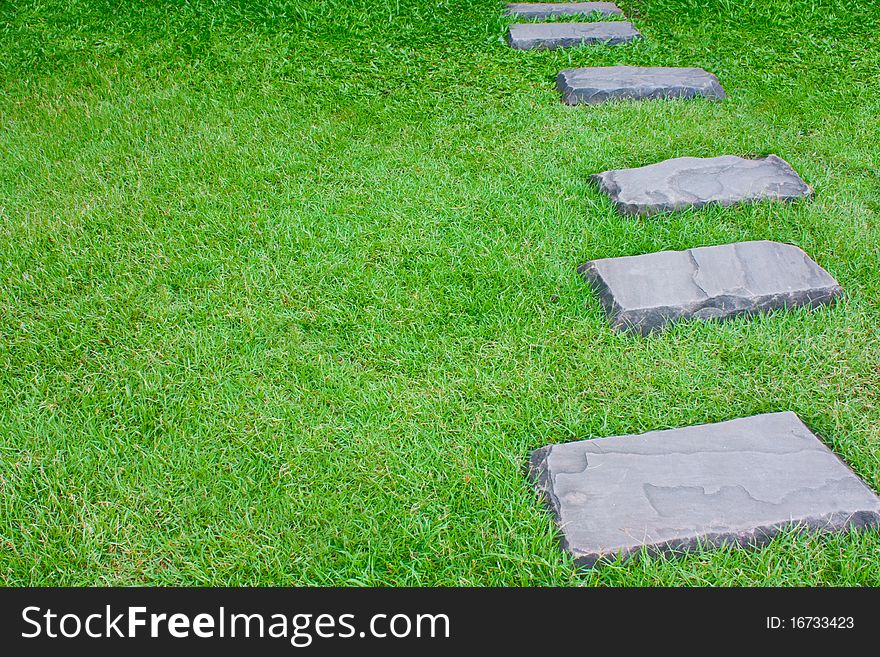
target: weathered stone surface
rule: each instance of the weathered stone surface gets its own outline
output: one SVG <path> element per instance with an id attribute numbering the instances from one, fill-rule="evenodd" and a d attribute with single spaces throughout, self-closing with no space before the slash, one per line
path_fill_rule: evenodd
<path id="1" fill-rule="evenodd" d="M 509 27 L 508 42 L 512 48 L 521 50 L 538 49 L 552 49 L 564 47 L 572 47 L 590 44 L 616 45 L 626 43 L 642 37 L 630 22 L 620 21 L 608 22 L 560 23 L 532 23 L 514 24 Z"/>
<path id="2" fill-rule="evenodd" d="M 645 335 L 679 319 L 719 319 L 787 307 L 816 306 L 827 303 L 842 295 L 843 291 L 835 279 L 795 246 L 769 241 L 750 241 L 725 245 L 596 260 L 585 263 L 578 270 L 597 292 L 611 324 L 615 330 L 630 330 Z"/>
<path id="3" fill-rule="evenodd" d="M 714 75 L 698 68 L 612 66 L 606 67 L 567 69 L 560 72 L 557 77 L 557 86 L 565 103 L 570 105 L 585 104 L 595 104 L 611 100 L 637 100 L 705 97 L 715 99 L 724 99 L 725 92 Z"/>
<path id="4" fill-rule="evenodd" d="M 757 159 L 746 159 L 735 156 L 722 156 L 710 158 L 681 157 L 638 168 L 608 171 L 591 176 L 591 180 L 599 185 L 600 190 L 610 197 L 620 212 L 630 215 L 649 215 L 662 212 L 702 207 L 709 204 L 731 205 L 764 200 L 783 200 L 788 201 L 811 196 L 812 190 L 785 161 L 775 155 Z"/>
<path id="5" fill-rule="evenodd" d="M 781 529 L 796 526 L 811 530 L 831 531 L 880 525 L 880 498 L 810 431 L 794 413 L 784 411 L 719 423 L 643 434 L 595 439 L 543 447 L 530 456 L 530 478 L 551 507 L 560 529 L 563 547 L 582 565 L 592 565 L 602 557 L 629 556 L 644 547 L 654 551 L 675 551 L 702 546 L 716 546 L 727 543 L 742 546 L 765 543 Z"/>
<path id="6" fill-rule="evenodd" d="M 547 2 L 537 3 L 507 3 L 505 14 L 521 18 L 542 19 L 559 16 L 585 14 L 622 15 L 623 11 L 611 2 L 559 2 L 555 3 Z"/>

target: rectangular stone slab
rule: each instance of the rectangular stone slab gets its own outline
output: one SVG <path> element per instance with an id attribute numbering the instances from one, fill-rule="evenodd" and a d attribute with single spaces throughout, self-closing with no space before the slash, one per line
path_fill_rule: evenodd
<path id="1" fill-rule="evenodd" d="M 514 24 L 509 27 L 508 42 L 512 48 L 521 50 L 538 49 L 551 49 L 599 44 L 610 45 L 623 44 L 642 37 L 631 23 L 622 21 L 608 22 L 558 23 L 532 23 Z"/>
<path id="2" fill-rule="evenodd" d="M 613 100 L 684 99 L 703 97 L 714 99 L 724 99 L 725 93 L 715 75 L 698 68 L 610 66 L 602 67 L 567 69 L 560 72 L 557 77 L 557 86 L 562 95 L 563 102 L 569 105 L 586 104 L 596 104 Z"/>
<path id="3" fill-rule="evenodd" d="M 612 2 L 562 2 L 548 3 L 508 3 L 504 14 L 521 18 L 542 19 L 559 16 L 584 14 L 623 15 L 623 11 Z"/>
<path id="4" fill-rule="evenodd" d="M 823 305 L 843 295 L 843 290 L 834 278 L 795 246 L 771 241 L 750 241 L 739 243 L 589 261 L 578 269 L 597 293 L 611 325 L 616 330 L 630 330 L 644 335 L 663 328 L 671 322 L 686 319 L 719 319 L 789 307 Z"/>
<path id="5" fill-rule="evenodd" d="M 652 551 L 676 551 L 703 546 L 764 544 L 781 529 L 796 526 L 810 530 L 831 531 L 880 525 L 880 498 L 833 453 L 792 412 L 783 412 L 738 419 L 720 423 L 545 446 L 531 453 L 530 477 L 552 510 L 561 532 L 562 545 L 580 565 L 592 566 L 601 558 L 632 555 L 644 547 Z"/>
<path id="6" fill-rule="evenodd" d="M 760 159 L 747 159 L 735 156 L 722 156 L 710 158 L 681 157 L 638 168 L 606 171 L 590 177 L 613 202 L 622 214 L 646 216 L 661 212 L 698 208 L 711 204 L 726 206 L 765 200 L 779 200 L 790 201 L 811 196 L 812 190 L 786 162 L 774 154 Z"/>

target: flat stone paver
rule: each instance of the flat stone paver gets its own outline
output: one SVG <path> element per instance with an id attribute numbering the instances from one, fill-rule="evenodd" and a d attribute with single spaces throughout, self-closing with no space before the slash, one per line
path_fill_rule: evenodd
<path id="1" fill-rule="evenodd" d="M 542 19 L 560 16 L 585 14 L 618 15 L 623 15 L 623 11 L 612 2 L 562 2 L 548 3 L 508 3 L 504 14 L 521 18 Z"/>
<path id="2" fill-rule="evenodd" d="M 700 97 L 723 99 L 726 95 L 716 76 L 700 68 L 612 66 L 608 67 L 578 68 L 562 70 L 557 77 L 557 86 L 562 95 L 563 102 L 570 105 L 585 104 L 596 104 L 612 100 L 685 99 Z"/>
<path id="3" fill-rule="evenodd" d="M 540 49 L 551 49 L 601 44 L 608 45 L 623 44 L 642 37 L 631 23 L 623 21 L 607 22 L 559 23 L 530 23 L 514 24 L 509 27 L 508 42 L 512 48 L 521 50 Z"/>
<path id="4" fill-rule="evenodd" d="M 684 251 L 666 251 L 640 255 L 593 260 L 577 268 L 598 294 L 612 327 L 617 330 L 629 330 L 645 335 L 677 320 L 692 319 L 720 319 L 789 307 L 816 306 L 828 303 L 843 295 L 843 290 L 834 278 L 795 246 L 771 241 L 750 241 L 725 245 L 695 248 Z"/>
<path id="5" fill-rule="evenodd" d="M 880 498 L 805 426 L 796 414 L 785 411 L 706 425 L 567 443 L 539 448 L 530 457 L 530 477 L 549 505 L 561 530 L 563 547 L 582 565 L 592 565 L 602 557 L 629 556 L 644 547 L 654 551 L 674 551 L 701 546 L 764 544 L 781 529 L 797 526 L 810 530 L 832 531 L 880 525 Z"/>
<path id="6" fill-rule="evenodd" d="M 674 211 L 714 204 L 725 206 L 765 200 L 780 200 L 789 201 L 809 197 L 813 192 L 787 162 L 775 155 L 757 159 L 747 159 L 735 156 L 722 156 L 710 158 L 681 157 L 638 168 L 606 171 L 591 177 L 603 193 L 607 194 L 623 214 L 646 216 L 661 212 Z"/>

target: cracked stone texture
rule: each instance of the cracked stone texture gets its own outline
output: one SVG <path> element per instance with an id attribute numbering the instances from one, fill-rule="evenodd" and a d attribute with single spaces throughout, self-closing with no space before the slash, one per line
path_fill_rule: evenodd
<path id="1" fill-rule="evenodd" d="M 682 157 L 639 168 L 606 171 L 592 176 L 591 180 L 599 185 L 600 190 L 609 196 L 622 214 L 647 216 L 656 213 L 702 207 L 708 204 L 730 205 L 765 200 L 781 200 L 790 201 L 811 196 L 812 191 L 787 162 L 775 155 L 757 159 L 746 159 L 735 156 L 722 156 L 710 158 Z"/>
<path id="2" fill-rule="evenodd" d="M 563 102 L 570 105 L 602 103 L 611 100 L 684 99 L 703 97 L 722 100 L 726 95 L 715 75 L 697 68 L 610 66 L 602 67 L 567 69 L 560 72 L 557 77 L 557 86 L 562 95 Z"/>
<path id="3" fill-rule="evenodd" d="M 795 526 L 816 531 L 834 531 L 880 525 L 880 499 L 791 412 L 779 412 L 700 426 L 546 446 L 533 452 L 530 461 L 530 478 L 551 508 L 560 529 L 563 547 L 582 565 L 591 566 L 604 557 L 631 556 L 642 548 L 671 552 L 702 546 L 716 546 L 726 543 L 741 546 L 766 543 L 778 530 Z"/>
<path id="4" fill-rule="evenodd" d="M 559 16 L 583 14 L 623 15 L 623 11 L 612 2 L 564 2 L 560 3 L 507 3 L 505 14 L 521 18 L 542 19 Z"/>
<path id="5" fill-rule="evenodd" d="M 509 27 L 508 42 L 512 48 L 521 50 L 538 49 L 552 49 L 564 47 L 574 47 L 589 44 L 597 44 L 614 45 L 626 43 L 642 37 L 631 23 L 622 21 L 607 22 L 561 23 L 532 23 L 514 24 Z"/>
<path id="6" fill-rule="evenodd" d="M 671 322 L 686 319 L 720 319 L 783 308 L 826 304 L 843 295 L 843 290 L 834 278 L 807 256 L 805 252 L 792 245 L 769 241 L 751 241 L 725 245 L 695 248 L 684 251 L 666 251 L 640 255 L 594 260 L 581 265 L 578 269 L 598 295 L 612 327 L 619 331 L 629 330 L 645 335 L 663 328 Z"/>

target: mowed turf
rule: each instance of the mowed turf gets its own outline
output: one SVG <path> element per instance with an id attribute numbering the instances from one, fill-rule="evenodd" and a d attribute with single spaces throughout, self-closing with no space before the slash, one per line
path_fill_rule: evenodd
<path id="1" fill-rule="evenodd" d="M 3 584 L 380 585 L 880 585 L 880 534 L 810 536 L 788 532 L 760 551 L 699 551 L 679 560 L 651 557 L 579 573 L 557 545 L 553 522 L 523 474 L 529 451 L 549 443 L 683 426 L 781 410 L 794 410 L 876 490 L 880 488 L 880 82 L 880 5 L 839 0 L 622 0 L 619 4 L 646 38 L 634 45 L 539 52 L 514 52 L 502 42 L 508 20 L 496 0 L 339 0 L 139 2 L 0 2 L 0 561 Z M 756 239 L 794 242 L 839 280 L 848 297 L 834 307 L 716 323 L 689 322 L 647 339 L 613 333 L 576 267 L 585 260 Z M 588 182 L 588 174 L 676 157 L 769 154 L 785 157 L 816 191 L 812 202 L 695 211 L 646 219 L 623 218 Z M 612 64 L 698 66 L 717 74 L 729 95 L 725 102 L 652 102 L 571 108 L 561 105 L 553 81 L 560 68 Z"/>

